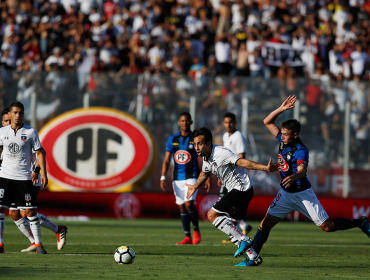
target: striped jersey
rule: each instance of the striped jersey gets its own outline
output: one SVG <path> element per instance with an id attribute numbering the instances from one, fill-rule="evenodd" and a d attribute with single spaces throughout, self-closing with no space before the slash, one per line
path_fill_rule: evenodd
<path id="1" fill-rule="evenodd" d="M 224 147 L 216 145 L 213 145 L 211 154 L 209 158 L 203 157 L 203 165 L 202 170 L 205 174 L 211 172 L 217 176 L 222 182 L 229 192 L 233 189 L 244 191 L 249 190 L 251 186 L 249 178 L 247 174 L 247 170 L 241 166 L 237 166 L 236 163 L 240 158 L 239 156 L 233 153 L 228 149 Z"/>
<path id="2" fill-rule="evenodd" d="M 168 140 L 166 146 L 166 151 L 173 154 L 174 163 L 174 167 L 173 180 L 177 181 L 195 178 L 196 179 L 199 175 L 199 168 L 197 158 L 197 154 L 194 148 L 194 144 L 191 138 L 191 132 L 187 137 L 183 137 L 180 133 L 178 133 L 171 136 Z"/>
<path id="3" fill-rule="evenodd" d="M 280 171 L 281 179 L 282 180 L 287 177 L 295 174 L 299 165 L 308 166 L 309 156 L 309 152 L 307 148 L 299 138 L 298 142 L 293 145 L 288 146 L 283 143 L 281 138 L 282 134 L 280 131 L 276 137 L 280 143 L 279 142 L 279 146 L 278 163 L 282 166 L 282 170 Z M 306 173 L 304 177 L 294 182 L 290 187 L 286 188 L 283 187 L 282 182 L 280 185 L 284 191 L 291 192 L 299 192 L 311 188 L 311 185 L 307 177 Z"/>

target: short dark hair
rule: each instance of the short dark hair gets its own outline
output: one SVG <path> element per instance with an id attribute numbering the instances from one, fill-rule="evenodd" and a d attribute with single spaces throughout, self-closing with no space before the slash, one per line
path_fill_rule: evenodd
<path id="1" fill-rule="evenodd" d="M 230 112 L 226 113 L 224 116 L 224 120 L 226 118 L 230 118 L 235 122 L 236 122 L 236 118 L 235 114 L 234 114 Z"/>
<path id="2" fill-rule="evenodd" d="M 190 119 L 191 121 L 192 118 L 190 114 L 191 113 L 186 112 L 182 112 L 179 116 L 180 119 L 182 115 L 183 116 L 188 116 Z"/>
<path id="3" fill-rule="evenodd" d="M 4 108 L 6 109 L 2 110 L 2 116 L 4 116 L 4 115 L 9 113 L 10 112 L 9 108 Z"/>
<path id="4" fill-rule="evenodd" d="M 204 136 L 204 139 L 205 143 L 211 142 L 212 145 L 212 135 L 211 131 L 207 128 L 205 127 L 201 127 L 203 128 L 198 128 L 193 131 L 192 136 L 193 140 L 196 137 L 200 136 Z"/>
<path id="5" fill-rule="evenodd" d="M 17 107 L 15 108 L 20 108 L 24 114 L 24 105 L 20 102 L 15 102 L 11 103 L 11 104 L 9 108 L 10 111 L 12 109 L 10 108 Z"/>
<path id="6" fill-rule="evenodd" d="M 287 130 L 291 130 L 295 133 L 299 134 L 301 129 L 301 124 L 297 121 L 299 120 L 293 119 L 292 119 L 282 122 L 282 128 L 289 129 Z"/>

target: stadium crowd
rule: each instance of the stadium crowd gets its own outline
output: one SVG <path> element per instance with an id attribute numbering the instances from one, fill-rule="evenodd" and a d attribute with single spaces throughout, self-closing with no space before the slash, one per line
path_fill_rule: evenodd
<path id="1" fill-rule="evenodd" d="M 154 122 L 156 118 L 161 120 L 161 107 L 171 108 L 169 102 L 175 98 L 179 108 L 189 108 L 189 96 L 196 90 L 202 109 L 199 124 L 215 128 L 219 123 L 219 119 L 206 117 L 218 111 L 231 111 L 240 115 L 241 96 L 246 93 L 252 101 L 265 89 L 261 83 L 252 83 L 256 79 L 273 79 L 279 82 L 271 82 L 272 89 L 278 89 L 280 101 L 290 94 L 299 90 L 305 93 L 300 98 L 312 114 L 311 121 L 316 132 L 321 131 L 327 154 L 333 163 L 340 147 L 336 139 L 343 134 L 343 114 L 346 100 L 350 99 L 352 103 L 352 125 L 354 141 L 358 147 L 367 146 L 361 153 L 364 161 L 370 163 L 369 129 L 370 125 L 369 107 L 370 101 L 369 89 L 362 81 L 370 81 L 370 0 L 324 0 L 318 1 L 286 0 L 117 0 L 6 0 L 0 2 L 0 74 L 0 107 L 4 108 L 9 101 L 16 98 L 26 104 L 31 91 L 38 92 L 38 101 L 58 108 L 62 112 L 81 105 L 83 92 L 89 91 L 92 95 L 92 104 L 113 106 L 126 110 L 129 105 L 128 89 L 121 86 L 130 84 L 134 93 L 137 80 L 128 78 L 130 74 L 146 74 L 151 77 L 149 82 L 143 82 L 144 95 L 143 110 L 147 122 Z M 41 114 L 40 119 L 54 115 Z M 252 77 L 245 81 L 240 77 Z M 294 50 L 299 50 L 297 58 Z"/>
<path id="2" fill-rule="evenodd" d="M 333 77 L 369 79 L 370 73 L 369 53 L 370 31 L 370 1 L 360 0 L 325 0 L 319 1 L 285 0 L 281 1 L 265 0 L 254 1 L 250 0 L 153 0 L 149 1 L 137 0 L 15 0 L 1 2 L 1 66 L 6 69 L 14 69 L 33 72 L 43 70 L 48 71 L 54 67 L 60 67 L 65 71 L 77 70 L 86 56 L 92 55 L 96 58 L 92 66 L 92 71 L 126 74 L 148 71 L 159 71 L 166 74 L 196 72 L 212 74 L 260 76 L 286 78 L 289 74 L 289 63 L 284 63 L 280 66 L 271 66 L 264 62 L 269 53 L 264 53 L 263 48 L 266 43 L 289 45 L 294 48 L 302 48 L 301 59 L 305 68 L 292 71 L 299 75 L 320 76 L 327 74 Z"/>

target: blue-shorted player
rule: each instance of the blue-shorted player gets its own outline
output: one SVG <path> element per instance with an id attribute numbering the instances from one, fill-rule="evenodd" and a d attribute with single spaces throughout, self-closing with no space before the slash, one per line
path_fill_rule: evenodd
<path id="1" fill-rule="evenodd" d="M 279 141 L 279 153 L 278 155 L 279 169 L 281 176 L 281 189 L 270 206 L 266 215 L 262 221 L 254 239 L 253 248 L 259 255 L 263 245 L 267 240 L 271 229 L 291 212 L 296 211 L 300 212 L 311 220 L 324 231 L 329 232 L 333 232 L 339 230 L 345 230 L 358 227 L 370 238 L 370 225 L 367 217 L 364 216 L 359 219 L 347 219 L 339 218 L 331 220 L 322 206 L 312 188 L 306 174 L 309 160 L 309 152 L 306 146 L 302 142 L 299 137 L 301 126 L 297 120 L 293 119 L 283 122 L 281 130 L 275 123 L 276 118 L 284 111 L 294 108 L 294 104 L 296 100 L 296 96 L 289 96 L 282 104 L 281 106 L 269 114 L 264 120 L 264 124 L 268 129 Z M 238 265 L 241 266 L 257 266 L 261 262 L 255 262 L 247 259 Z"/>
<path id="2" fill-rule="evenodd" d="M 192 185 L 196 182 L 199 175 L 199 164 L 197 158 L 197 154 L 194 148 L 194 144 L 191 138 L 191 132 L 190 127 L 192 123 L 191 115 L 187 112 L 182 112 L 179 117 L 178 124 L 180 127 L 180 132 L 173 135 L 168 139 L 166 146 L 166 152 L 162 167 L 162 174 L 160 184 L 162 190 L 165 191 L 166 183 L 166 175 L 172 154 L 174 161 L 173 188 L 176 199 L 176 204 L 178 204 L 180 208 L 181 219 L 185 235 L 185 238 L 180 242 L 176 243 L 177 245 L 190 244 L 198 244 L 201 240 L 198 218 L 198 213 L 194 205 L 196 194 L 189 199 L 186 198 L 188 188 L 185 184 L 190 184 Z M 190 221 L 193 225 L 193 239 L 191 238 L 190 227 Z M 206 183 L 207 193 L 210 188 L 210 183 L 209 179 Z"/>

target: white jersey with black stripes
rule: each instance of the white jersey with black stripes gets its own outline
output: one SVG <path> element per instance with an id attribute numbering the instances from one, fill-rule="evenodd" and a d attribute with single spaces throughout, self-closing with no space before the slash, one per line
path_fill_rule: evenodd
<path id="1" fill-rule="evenodd" d="M 245 191 L 250 189 L 250 181 L 245 168 L 236 165 L 236 163 L 240 158 L 239 156 L 233 153 L 228 149 L 224 147 L 216 145 L 213 145 L 212 152 L 209 158 L 203 157 L 203 165 L 202 170 L 205 174 L 211 172 L 217 176 L 222 182 L 229 192 L 233 189 L 241 191 Z"/>

